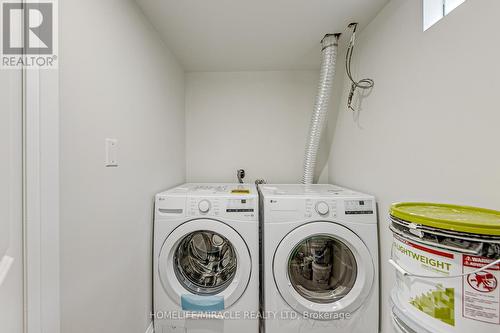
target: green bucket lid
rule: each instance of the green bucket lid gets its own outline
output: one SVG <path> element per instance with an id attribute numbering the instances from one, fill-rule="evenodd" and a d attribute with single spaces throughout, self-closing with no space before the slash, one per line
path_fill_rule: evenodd
<path id="1" fill-rule="evenodd" d="M 500 212 L 498 211 L 472 207 L 445 204 L 425 203 L 396 203 L 391 206 L 390 210 L 390 214 L 397 218 L 408 222 L 445 230 L 483 235 L 500 236 Z"/>

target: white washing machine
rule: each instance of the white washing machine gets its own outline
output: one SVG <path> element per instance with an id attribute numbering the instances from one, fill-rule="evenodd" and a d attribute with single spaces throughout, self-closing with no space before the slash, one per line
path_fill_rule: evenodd
<path id="1" fill-rule="evenodd" d="M 263 230 L 263 251 L 261 251 L 263 289 L 261 298 L 263 315 L 262 328 L 266 333 L 296 333 L 301 332 L 332 333 L 379 333 L 378 240 L 376 204 L 374 197 L 332 185 L 261 185 L 259 189 L 261 193 L 261 222 Z"/>
<path id="2" fill-rule="evenodd" d="M 258 271 L 259 236 L 258 205 L 258 194 L 254 185 L 238 184 L 185 184 L 156 195 L 155 202 L 154 241 L 154 321 L 155 333 L 180 332 L 227 332 L 258 333 L 259 290 Z"/>

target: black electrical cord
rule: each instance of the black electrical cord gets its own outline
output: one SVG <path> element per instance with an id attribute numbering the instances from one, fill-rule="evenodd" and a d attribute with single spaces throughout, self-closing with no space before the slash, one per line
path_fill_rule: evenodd
<path id="1" fill-rule="evenodd" d="M 351 66 L 352 58 L 354 50 L 355 40 L 358 23 L 352 23 L 347 27 L 352 29 L 352 33 L 346 55 L 346 59 L 345 63 L 346 71 L 347 75 L 351 82 L 351 88 L 348 99 L 348 108 L 353 111 L 357 111 L 352 107 L 352 101 L 355 93 L 357 89 L 369 89 L 373 88 L 374 84 L 374 80 L 367 78 L 362 79 L 358 81 L 354 80 L 351 70 Z"/>

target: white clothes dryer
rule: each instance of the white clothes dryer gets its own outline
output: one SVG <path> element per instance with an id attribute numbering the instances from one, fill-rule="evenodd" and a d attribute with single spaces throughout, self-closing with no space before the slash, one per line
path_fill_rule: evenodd
<path id="1" fill-rule="evenodd" d="M 379 329 L 378 246 L 378 239 L 376 203 L 374 197 L 333 185 L 273 185 L 267 184 L 259 186 L 261 197 L 261 220 L 263 249 L 261 253 L 263 290 L 261 296 L 263 320 L 261 322 L 263 331 L 267 333 L 329 332 L 344 333 L 377 333 Z"/>

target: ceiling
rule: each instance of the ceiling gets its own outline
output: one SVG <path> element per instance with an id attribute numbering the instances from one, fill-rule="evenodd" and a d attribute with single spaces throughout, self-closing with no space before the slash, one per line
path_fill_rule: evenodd
<path id="1" fill-rule="evenodd" d="M 187 71 L 227 71 L 250 70 L 302 70 L 319 68 L 319 42 L 326 33 L 342 32 L 349 23 L 355 21 L 360 23 L 362 29 L 389 0 L 136 0 L 139 5 Z"/>

